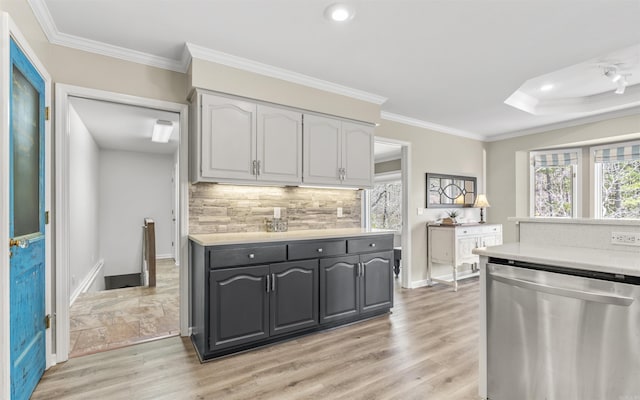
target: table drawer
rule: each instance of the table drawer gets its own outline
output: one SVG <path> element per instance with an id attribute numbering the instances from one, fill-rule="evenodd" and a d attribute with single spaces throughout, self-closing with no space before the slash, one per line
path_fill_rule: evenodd
<path id="1" fill-rule="evenodd" d="M 338 255 L 346 254 L 346 240 L 334 240 L 332 241 L 318 241 L 288 244 L 288 259 L 292 260 L 299 259 L 314 258 Z"/>
<path id="2" fill-rule="evenodd" d="M 223 249 L 212 248 L 209 252 L 209 264 L 210 268 L 223 268 L 223 267 L 270 263 L 284 261 L 286 260 L 286 244 L 279 245 L 242 247 L 222 248 Z"/>
<path id="3" fill-rule="evenodd" d="M 374 236 L 366 238 L 351 239 L 347 240 L 347 249 L 349 253 L 358 253 L 365 252 L 378 251 L 393 250 L 393 235 L 388 236 Z"/>

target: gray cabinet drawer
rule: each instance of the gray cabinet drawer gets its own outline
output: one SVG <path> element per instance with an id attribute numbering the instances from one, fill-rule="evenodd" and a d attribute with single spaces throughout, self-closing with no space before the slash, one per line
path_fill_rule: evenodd
<path id="1" fill-rule="evenodd" d="M 290 260 L 311 258 L 315 258 L 346 254 L 346 240 L 336 240 L 334 241 L 317 241 L 288 244 L 288 257 Z"/>
<path id="2" fill-rule="evenodd" d="M 355 253 L 390 250 L 393 249 L 393 235 L 386 236 L 374 236 L 366 238 L 362 238 L 354 239 L 347 240 L 347 249 L 349 253 Z"/>
<path id="3" fill-rule="evenodd" d="M 286 260 L 286 244 L 279 245 L 242 247 L 222 248 L 223 249 L 214 248 L 209 251 L 209 264 L 210 268 L 218 268 L 256 264 L 261 264 L 284 261 Z"/>

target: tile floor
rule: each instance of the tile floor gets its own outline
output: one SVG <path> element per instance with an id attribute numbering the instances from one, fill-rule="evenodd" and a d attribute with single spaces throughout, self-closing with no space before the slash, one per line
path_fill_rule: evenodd
<path id="1" fill-rule="evenodd" d="M 70 357 L 76 357 L 147 341 L 179 334 L 179 278 L 178 269 L 173 260 L 164 259 L 157 262 L 157 284 L 155 288 L 143 287 L 127 288 L 98 292 L 82 293 L 70 308 L 71 329 L 70 334 Z"/>

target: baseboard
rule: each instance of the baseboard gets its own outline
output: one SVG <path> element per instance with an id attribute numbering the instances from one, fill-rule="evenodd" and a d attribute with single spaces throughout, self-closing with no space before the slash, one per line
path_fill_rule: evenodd
<path id="1" fill-rule="evenodd" d="M 413 281 L 410 286 L 411 289 L 428 286 L 428 280 L 422 280 L 418 281 Z"/>
<path id="2" fill-rule="evenodd" d="M 100 259 L 94 266 L 90 271 L 85 278 L 81 283 L 71 295 L 70 300 L 70 305 L 72 305 L 80 294 L 88 291 L 88 290 L 93 284 L 95 280 L 104 266 L 104 259 Z"/>
<path id="3" fill-rule="evenodd" d="M 160 254 L 156 255 L 156 259 L 172 259 L 174 258 L 173 254 L 169 253 L 170 254 Z"/>

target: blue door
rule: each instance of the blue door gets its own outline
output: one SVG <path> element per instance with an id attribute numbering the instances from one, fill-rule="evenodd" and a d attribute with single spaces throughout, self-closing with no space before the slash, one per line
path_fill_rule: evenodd
<path id="1" fill-rule="evenodd" d="M 11 238 L 10 245 L 10 321 L 11 395 L 14 400 L 28 399 L 44 372 L 46 356 L 45 340 L 45 225 L 44 156 L 45 152 L 44 129 L 45 87 L 43 79 L 22 51 L 12 39 L 10 45 L 11 70 L 10 75 L 10 146 L 9 150 L 10 176 L 10 217 L 9 226 Z"/>

